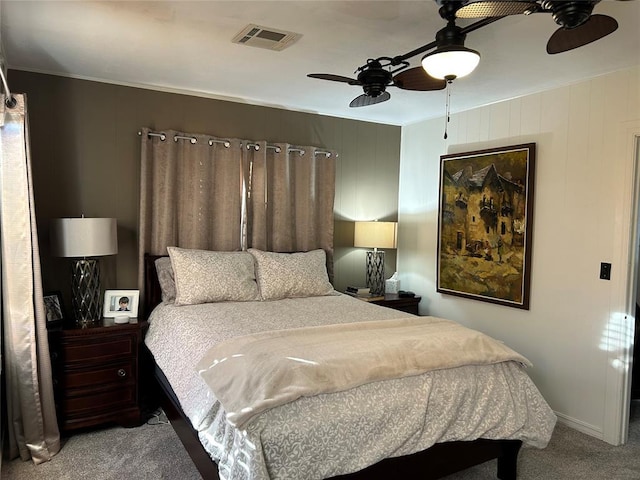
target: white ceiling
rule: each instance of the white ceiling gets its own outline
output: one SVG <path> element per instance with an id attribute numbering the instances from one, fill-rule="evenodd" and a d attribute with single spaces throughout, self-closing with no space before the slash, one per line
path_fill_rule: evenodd
<path id="1" fill-rule="evenodd" d="M 348 108 L 349 102 L 363 91 L 357 86 L 308 78 L 306 73 L 331 73 L 350 77 L 368 58 L 402 55 L 434 40 L 436 32 L 445 25 L 433 1 L 58 1 L 0 0 L 3 50 L 9 68 L 207 96 L 242 102 L 389 124 L 402 125 L 445 115 L 445 92 L 405 91 L 392 87 L 390 101 L 368 107 Z M 539 91 L 640 64 L 640 1 L 604 0 L 596 6 L 595 12 L 613 16 L 620 24 L 618 31 L 588 46 L 558 55 L 546 55 L 545 44 L 557 27 L 549 14 L 511 16 L 467 35 L 466 45 L 482 53 L 481 64 L 471 76 L 453 82 L 451 111 L 455 112 Z M 249 23 L 303 34 L 299 42 L 280 52 L 233 44 L 230 40 Z M 421 55 L 411 59 L 411 66 L 419 65 Z M 460 20 L 460 27 L 472 23 Z"/>

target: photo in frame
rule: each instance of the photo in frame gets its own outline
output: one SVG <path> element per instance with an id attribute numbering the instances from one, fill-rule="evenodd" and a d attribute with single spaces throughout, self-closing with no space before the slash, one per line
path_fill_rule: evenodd
<path id="1" fill-rule="evenodd" d="M 61 323 L 65 321 L 65 312 L 61 292 L 56 291 L 46 293 L 43 295 L 45 315 L 46 315 L 47 324 Z"/>
<path id="2" fill-rule="evenodd" d="M 535 142 L 498 148 L 441 156 L 437 264 L 437 292 L 459 296 L 529 310 L 531 250 L 535 162 Z"/>
<path id="3" fill-rule="evenodd" d="M 128 316 L 131 318 L 136 318 L 138 313 L 139 295 L 139 290 L 106 290 L 104 300 L 103 316 L 107 318 L 111 318 L 119 316 Z"/>

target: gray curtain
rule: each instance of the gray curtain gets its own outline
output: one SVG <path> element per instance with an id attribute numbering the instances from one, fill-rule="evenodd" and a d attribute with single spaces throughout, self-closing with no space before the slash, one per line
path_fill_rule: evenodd
<path id="1" fill-rule="evenodd" d="M 252 154 L 252 178 L 248 208 L 248 215 L 251 227 L 247 236 L 247 246 L 268 251 L 284 252 L 307 251 L 322 247 L 327 253 L 329 276 L 333 279 L 333 212 L 335 192 L 335 182 L 336 154 L 308 146 L 298 147 L 287 144 L 275 144 L 266 149 L 262 155 Z"/>
<path id="2" fill-rule="evenodd" d="M 223 251 L 241 250 L 250 247 L 279 252 L 306 251 L 322 247 L 327 253 L 329 273 L 332 279 L 333 239 L 333 210 L 335 186 L 335 152 L 320 152 L 314 147 L 293 147 L 287 144 L 268 145 L 265 141 L 222 139 L 206 135 L 164 130 L 162 134 L 142 128 L 139 258 L 139 289 L 144 289 L 142 261 L 145 253 L 166 254 L 167 245 Z"/>
<path id="3" fill-rule="evenodd" d="M 166 246 L 226 251 L 241 250 L 241 218 L 243 202 L 242 190 L 243 180 L 242 158 L 240 141 L 235 139 L 220 143 L 214 142 L 210 136 L 200 135 L 190 135 L 166 129 L 161 136 L 149 135 L 150 130 L 145 128 L 142 132 L 139 237 L 139 288 L 143 296 L 143 271 L 142 264 L 144 253 L 159 255 L 167 254 Z"/>
<path id="4" fill-rule="evenodd" d="M 18 101 L 14 108 L 6 107 L 3 96 L 0 117 L 1 158 L 0 167 L 0 228 L 2 283 L 2 332 L 4 344 L 4 368 L 8 417 L 9 453 L 11 458 L 19 456 L 24 460 L 32 459 L 37 464 L 51 459 L 60 449 L 60 440 L 55 409 L 40 267 L 40 259 L 35 218 L 27 116 L 26 99 L 24 95 L 12 95 Z"/>

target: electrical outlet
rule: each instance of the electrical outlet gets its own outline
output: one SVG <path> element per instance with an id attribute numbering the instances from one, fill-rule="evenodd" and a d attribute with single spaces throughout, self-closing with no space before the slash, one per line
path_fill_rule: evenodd
<path id="1" fill-rule="evenodd" d="M 610 280 L 611 276 L 611 264 L 609 263 L 603 263 L 605 262 L 601 263 L 600 272 L 600 279 L 609 280 Z"/>

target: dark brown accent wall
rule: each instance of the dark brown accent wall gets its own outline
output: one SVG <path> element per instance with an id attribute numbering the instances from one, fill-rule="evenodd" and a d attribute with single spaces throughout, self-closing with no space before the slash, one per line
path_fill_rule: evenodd
<path id="1" fill-rule="evenodd" d="M 140 139 L 137 133 L 144 125 L 156 130 L 169 129 L 208 134 L 220 137 L 232 137 L 325 147 L 339 151 L 336 199 L 336 221 L 348 223 L 356 219 L 397 220 L 397 210 L 401 127 L 384 125 L 199 97 L 28 72 L 9 70 L 9 82 L 13 92 L 26 93 L 30 127 L 35 203 L 39 232 L 45 290 L 62 290 L 65 301 L 69 303 L 70 266 L 68 260 L 50 257 L 47 227 L 51 218 L 70 216 L 117 217 L 119 255 L 101 258 L 102 286 L 106 289 L 137 289 L 137 231 Z M 336 287 L 341 289 L 349 283 L 362 283 L 364 264 L 349 262 L 350 242 L 349 228 L 336 228 Z"/>

